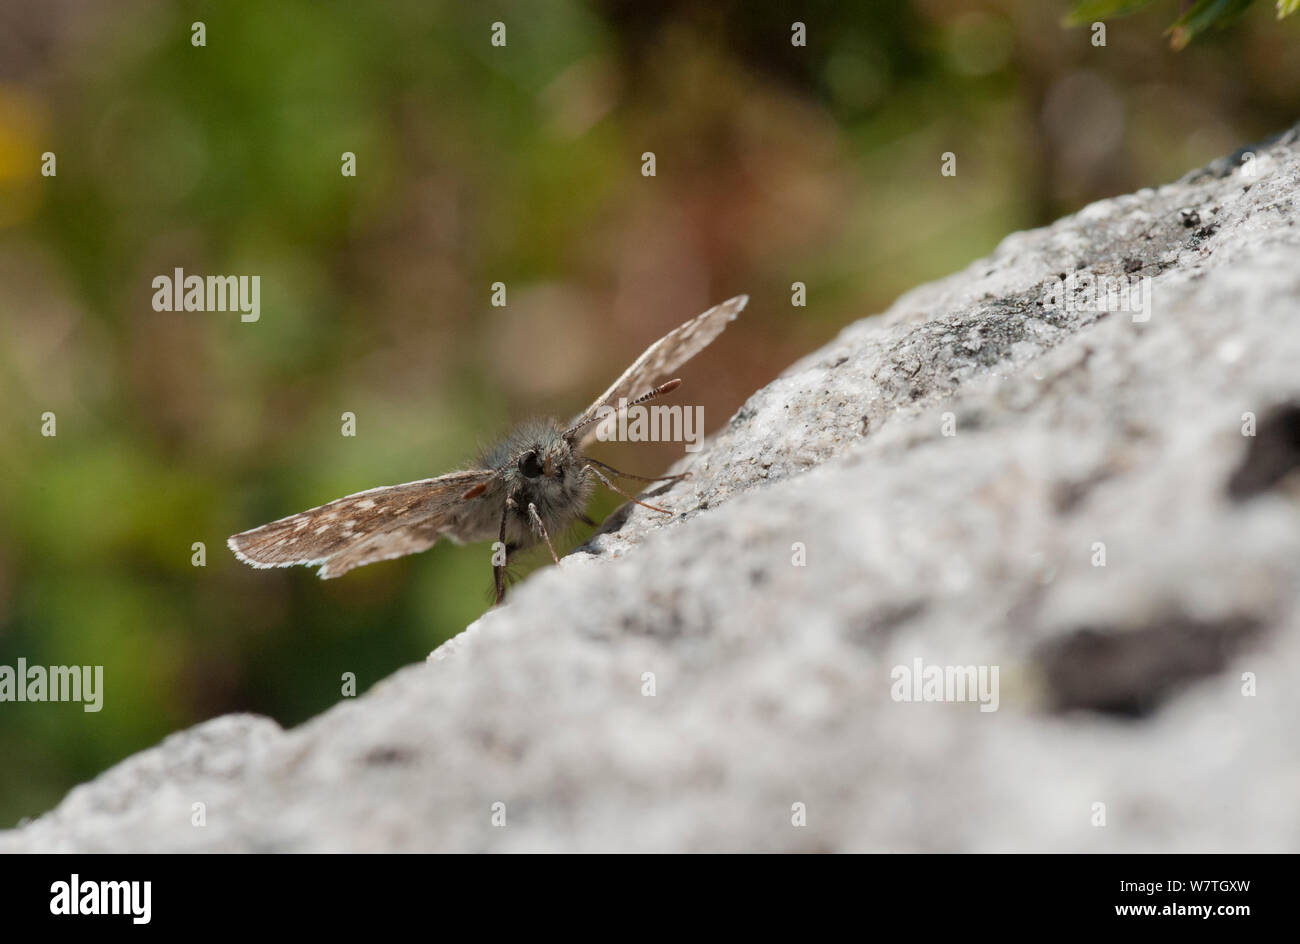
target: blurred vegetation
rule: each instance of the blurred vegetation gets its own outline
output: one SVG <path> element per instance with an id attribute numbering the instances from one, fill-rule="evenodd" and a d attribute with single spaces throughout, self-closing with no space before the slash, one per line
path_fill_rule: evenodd
<path id="1" fill-rule="evenodd" d="M 1175 49 L 1181 49 L 1198 36 L 1210 29 L 1224 29 L 1231 25 L 1254 4 L 1256 0 L 1183 0 L 1179 7 L 1180 13 L 1168 29 L 1171 46 Z M 1089 24 L 1112 17 L 1128 15 L 1149 6 L 1155 0 L 1080 0 L 1064 21 L 1067 25 L 1076 26 Z M 1278 20 L 1282 19 L 1300 10 L 1300 0 L 1271 0 L 1275 5 Z"/>
<path id="2" fill-rule="evenodd" d="M 1012 231 L 1047 222 L 1094 199 L 1159 183 L 1295 121 L 1300 112 L 1296 20 L 1276 24 L 1263 6 L 1176 55 L 1163 46 L 1159 11 L 1112 23 L 1104 49 L 1060 23 L 1070 4 L 1020 0 L 798 4 L 808 45 L 792 47 L 789 4 L 520 0 L 493 5 L 402 0 L 380 3 L 6 0 L 0 22 L 0 664 L 103 664 L 105 708 L 95 715 L 74 704 L 0 704 L 0 824 L 44 811 L 71 786 L 179 727 L 229 711 L 254 711 L 294 725 L 339 701 L 342 673 L 355 672 L 361 691 L 457 632 L 487 607 L 489 548 L 447 546 L 321 583 L 310 569 L 252 571 L 227 553 L 226 535 L 361 489 L 450 471 L 511 422 L 533 413 L 574 414 L 652 339 L 711 304 L 743 290 L 754 298 L 743 318 L 685 372 L 679 402 L 702 403 L 713 428 L 783 367 L 908 288 L 968 264 Z M 241 324 L 237 313 L 153 312 L 151 279 L 181 266 L 190 274 L 260 274 L 261 321 Z M 600 456 L 631 471 L 655 472 L 681 454 L 680 446 L 607 446 Z M 808 308 L 790 306 L 793 281 L 808 283 Z M 494 281 L 508 284 L 508 307 L 489 306 Z M 657 177 L 640 176 L 642 152 L 656 152 Z M 342 412 L 357 414 L 358 436 L 340 436 Z M 958 155 L 957 177 L 938 174 L 945 151 Z M 507 46 L 489 45 L 494 20 L 507 24 Z M 357 154 L 357 177 L 340 175 L 342 152 Z M 205 22 L 207 46 L 191 46 L 191 22 Z M 57 437 L 40 435 L 43 412 L 57 414 Z M 57 177 L 40 176 L 45 151 L 57 154 Z M 206 567 L 191 566 L 194 541 L 206 543 Z"/>

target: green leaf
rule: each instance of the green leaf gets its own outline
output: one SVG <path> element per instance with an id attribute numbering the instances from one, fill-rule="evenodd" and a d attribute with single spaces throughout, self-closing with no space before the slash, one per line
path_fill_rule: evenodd
<path id="1" fill-rule="evenodd" d="M 1064 19 L 1065 26 L 1079 26 L 1114 17 L 1129 15 L 1149 5 L 1153 0 L 1081 0 Z M 1300 3 L 1300 0 L 1279 0 L 1279 2 L 1291 2 Z"/>
<path id="2" fill-rule="evenodd" d="M 1170 26 L 1171 44 L 1175 49 L 1182 49 L 1194 38 L 1212 27 L 1221 28 L 1243 13 L 1253 2 L 1253 0 L 1198 0 Z"/>

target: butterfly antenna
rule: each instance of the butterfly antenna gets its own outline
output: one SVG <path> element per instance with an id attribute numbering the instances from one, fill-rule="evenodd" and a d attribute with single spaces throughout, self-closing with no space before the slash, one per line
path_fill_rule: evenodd
<path id="1" fill-rule="evenodd" d="M 658 386 L 627 404 L 612 415 L 617 415 L 623 412 L 628 408 L 636 406 L 677 389 L 682 383 L 681 379 L 673 379 Z M 597 409 L 589 418 L 565 431 L 563 435 L 566 439 L 570 439 L 577 433 L 596 422 L 608 419 L 610 414 L 601 415 Z"/>

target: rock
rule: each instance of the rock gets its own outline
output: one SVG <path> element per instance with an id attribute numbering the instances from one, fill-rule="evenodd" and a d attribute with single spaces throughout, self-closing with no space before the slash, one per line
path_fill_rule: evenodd
<path id="1" fill-rule="evenodd" d="M 1171 185 L 1099 202 L 1045 229 L 1010 235 L 988 259 L 902 297 L 882 316 L 862 320 L 755 394 L 703 451 L 682 461 L 693 477 L 652 491 L 678 518 L 626 506 L 580 551 L 537 575 L 430 658 L 290 732 L 251 717 L 221 718 L 172 737 L 74 790 L 54 812 L 0 838 L 0 851 L 86 850 L 461 851 L 1295 851 L 1300 844 L 1300 744 L 1290 727 L 1300 715 L 1300 302 L 1300 150 L 1295 129 L 1255 149 L 1254 161 L 1222 160 Z M 897 677 L 925 667 L 980 667 L 999 684 L 983 704 L 894 700 Z M 1051 303 L 1083 298 L 1095 280 L 1148 279 L 1150 305 L 1138 315 Z M 192 804 L 205 803 L 206 827 L 191 827 Z"/>

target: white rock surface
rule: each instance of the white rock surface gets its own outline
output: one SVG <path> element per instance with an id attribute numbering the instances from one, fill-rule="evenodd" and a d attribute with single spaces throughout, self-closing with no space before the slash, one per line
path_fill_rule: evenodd
<path id="1" fill-rule="evenodd" d="M 619 512 L 584 550 L 523 583 L 508 600 L 430 657 L 293 731 L 249 715 L 220 718 L 175 735 L 72 791 L 56 810 L 0 838 L 0 850 L 481 851 L 1256 851 L 1300 849 L 1300 537 L 1300 143 L 1300 127 L 1256 149 L 1254 178 L 1229 158 L 1166 187 L 1100 202 L 1046 229 L 1010 235 L 988 259 L 903 297 L 883 316 L 861 320 L 757 393 L 705 450 L 683 463 L 693 478 L 655 493 L 682 516 L 667 522 L 636 507 Z M 892 700 L 891 668 L 923 664 L 998 666 L 998 708 Z M 1151 277 L 1151 317 L 1051 310 L 1042 304 L 1054 280 L 1077 275 Z M 190 826 L 192 803 L 206 803 L 207 826 Z M 1258 436 L 1242 436 L 1245 412 L 1258 416 Z M 1257 695 L 1243 695 L 1243 673 L 1253 673 Z M 794 804 L 804 804 L 806 826 L 792 825 Z M 493 826 L 495 804 L 504 803 L 505 826 Z"/>

